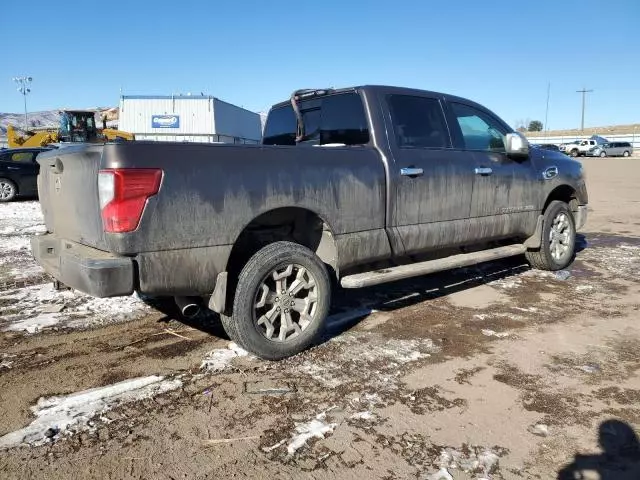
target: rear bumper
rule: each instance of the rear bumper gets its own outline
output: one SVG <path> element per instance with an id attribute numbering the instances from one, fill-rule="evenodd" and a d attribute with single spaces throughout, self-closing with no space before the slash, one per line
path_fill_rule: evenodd
<path id="1" fill-rule="evenodd" d="M 121 257 L 99 250 L 62 239 L 52 234 L 33 236 L 31 242 L 32 251 L 36 260 L 44 269 L 48 273 L 61 282 L 70 287 L 96 297 L 128 296 L 134 292 L 135 284 L 135 272 L 133 260 L 127 257 Z"/>

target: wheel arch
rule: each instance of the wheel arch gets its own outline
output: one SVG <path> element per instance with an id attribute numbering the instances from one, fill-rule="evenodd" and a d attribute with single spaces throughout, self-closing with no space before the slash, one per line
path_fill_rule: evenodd
<path id="1" fill-rule="evenodd" d="M 303 207 L 280 207 L 261 213 L 246 224 L 236 238 L 227 261 L 225 270 L 228 276 L 226 288 L 226 306 L 232 305 L 238 275 L 248 260 L 258 251 L 265 246 L 278 241 L 291 241 L 311 249 L 329 269 L 329 274 L 337 280 L 339 274 L 338 269 L 338 253 L 333 230 L 325 218 L 310 209 Z"/>
<path id="2" fill-rule="evenodd" d="M 545 201 L 542 212 L 544 213 L 547 209 L 551 202 L 556 200 L 565 202 L 569 205 L 572 211 L 576 212 L 581 201 L 575 188 L 567 184 L 563 184 L 554 188 L 548 195 Z"/>

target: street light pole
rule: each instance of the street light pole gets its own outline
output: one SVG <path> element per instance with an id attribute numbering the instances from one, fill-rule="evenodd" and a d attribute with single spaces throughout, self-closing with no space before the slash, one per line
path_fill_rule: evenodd
<path id="1" fill-rule="evenodd" d="M 31 93 L 30 85 L 33 80 L 33 78 L 29 76 L 25 76 L 21 77 L 14 77 L 13 79 L 18 85 L 17 91 L 23 95 L 24 103 L 24 108 L 25 120 L 24 127 L 25 131 L 28 130 L 28 123 L 27 104 L 26 100 L 27 94 Z"/>
<path id="2" fill-rule="evenodd" d="M 584 132 L 584 123 L 585 109 L 585 105 L 586 93 L 590 93 L 594 91 L 592 89 L 588 90 L 586 90 L 583 86 L 582 90 L 575 91 L 578 93 L 582 93 L 582 106 L 581 127 L 581 131 Z"/>

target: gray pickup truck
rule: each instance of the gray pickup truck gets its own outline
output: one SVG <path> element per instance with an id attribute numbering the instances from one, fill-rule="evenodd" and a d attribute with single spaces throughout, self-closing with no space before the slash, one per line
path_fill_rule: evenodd
<path id="1" fill-rule="evenodd" d="M 494 113 L 470 100 L 439 93 L 387 86 L 367 86 L 343 89 L 301 90 L 270 110 L 261 145 L 197 144 L 141 141 L 71 146 L 39 155 L 40 173 L 37 186 L 48 233 L 32 238 L 33 256 L 58 282 L 100 298 L 139 294 L 174 297 L 185 315 L 192 315 L 202 304 L 219 313 L 229 336 L 244 348 L 265 359 L 279 359 L 298 353 L 318 340 L 329 310 L 332 286 L 339 284 L 344 288 L 364 287 L 524 253 L 533 267 L 550 270 L 564 269 L 573 260 L 576 230 L 586 222 L 587 194 L 581 164 L 558 152 L 533 148 Z"/>

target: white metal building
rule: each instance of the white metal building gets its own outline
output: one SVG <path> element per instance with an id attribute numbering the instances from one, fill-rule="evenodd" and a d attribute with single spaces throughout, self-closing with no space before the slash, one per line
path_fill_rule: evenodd
<path id="1" fill-rule="evenodd" d="M 137 140 L 241 143 L 259 143 L 262 135 L 261 122 L 259 114 L 228 103 L 211 96 L 171 95 L 173 96 L 121 96 L 118 129 L 135 134 Z"/>

